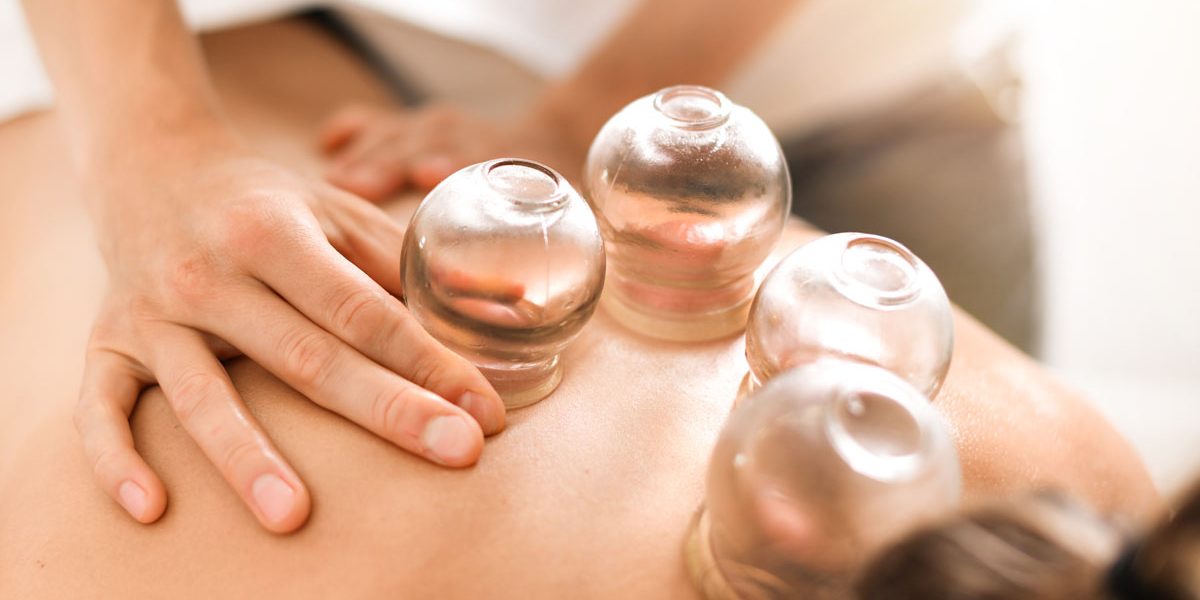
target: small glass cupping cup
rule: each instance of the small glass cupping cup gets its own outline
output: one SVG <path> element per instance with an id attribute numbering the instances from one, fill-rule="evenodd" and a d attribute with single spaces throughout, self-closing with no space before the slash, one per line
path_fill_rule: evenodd
<path id="1" fill-rule="evenodd" d="M 932 270 L 906 247 L 888 238 L 860 233 L 840 233 L 819 238 L 790 253 L 764 278 L 751 308 L 746 331 L 746 356 L 750 368 L 738 396 L 743 397 L 780 372 L 826 355 L 877 365 L 896 373 L 931 399 L 936 395 L 949 369 L 954 339 L 952 308 L 945 292 Z"/>
<path id="2" fill-rule="evenodd" d="M 778 241 L 790 210 L 791 183 L 780 145 L 764 122 L 748 109 L 735 104 L 718 91 L 699 86 L 673 86 L 632 102 L 609 120 L 595 138 L 587 157 L 584 188 L 601 224 L 608 250 L 609 280 L 602 302 L 611 315 L 629 328 L 659 339 L 697 341 L 725 337 L 743 329 L 755 284 L 754 273 Z"/>
<path id="3" fill-rule="evenodd" d="M 866 556 L 911 530 L 956 508 L 961 496 L 961 469 L 948 428 L 926 397 L 908 383 L 884 368 L 826 357 L 776 376 L 732 412 L 714 448 L 708 469 L 705 503 L 694 521 L 686 541 L 685 556 L 693 582 L 706 598 L 844 598 L 854 573 Z"/>
<path id="4" fill-rule="evenodd" d="M 604 244 L 593 211 L 565 179 L 546 165 L 527 160 L 504 158 L 469 166 L 451 175 L 428 194 L 412 217 L 404 242 L 401 271 L 406 302 L 413 316 L 432 336 L 479 367 L 511 409 L 538 402 L 556 388 L 563 375 L 559 355 L 577 335 L 596 309 L 605 278 Z"/>

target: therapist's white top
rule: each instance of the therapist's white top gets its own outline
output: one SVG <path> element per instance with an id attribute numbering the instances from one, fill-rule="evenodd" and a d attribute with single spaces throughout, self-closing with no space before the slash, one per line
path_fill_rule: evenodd
<path id="1" fill-rule="evenodd" d="M 551 77 L 564 73 L 574 66 L 625 13 L 635 0 L 560 1 L 556 0 L 350 0 L 330 1 L 296 0 L 182 0 L 181 5 L 187 21 L 197 31 L 207 31 L 277 17 L 302 8 L 352 6 L 373 9 L 388 17 L 400 19 L 445 35 L 489 47 L 506 54 L 544 76 Z M 24 19 L 19 0 L 0 0 L 0 120 L 49 104 L 53 97 L 52 87 L 42 67 Z"/>
<path id="2" fill-rule="evenodd" d="M 788 128 L 854 104 L 853 97 L 878 100 L 934 73 L 964 62 L 996 36 L 973 28 L 987 0 L 809 0 L 780 26 L 779 30 L 730 85 L 735 99 L 758 110 L 774 126 Z M 185 0 L 181 3 L 188 22 L 195 30 L 206 31 L 272 18 L 311 6 L 367 8 L 446 36 L 490 48 L 513 59 L 545 78 L 559 77 L 574 68 L 630 10 L 635 0 Z M 50 105 L 54 90 L 43 70 L 22 15 L 19 0 L 0 0 L 0 121 L 23 112 Z"/>

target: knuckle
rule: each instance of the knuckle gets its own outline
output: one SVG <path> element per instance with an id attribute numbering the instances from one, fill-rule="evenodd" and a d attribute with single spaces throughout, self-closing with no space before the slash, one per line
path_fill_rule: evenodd
<path id="1" fill-rule="evenodd" d="M 332 324 L 336 331 L 348 332 L 358 341 L 367 341 L 376 335 L 381 327 L 386 326 L 387 322 L 384 317 L 387 313 L 387 299 L 378 291 L 367 288 L 357 287 L 351 290 L 340 292 L 334 302 L 331 317 Z"/>
<path id="2" fill-rule="evenodd" d="M 230 441 L 222 446 L 217 457 L 217 466 L 223 473 L 230 474 L 244 470 L 242 466 L 254 463 L 263 453 L 262 447 L 253 438 L 243 437 Z"/>
<path id="3" fill-rule="evenodd" d="M 282 339 L 279 352 L 282 357 L 284 370 L 292 376 L 297 384 L 313 389 L 322 387 L 332 368 L 336 357 L 337 347 L 333 337 L 319 331 L 291 332 Z"/>
<path id="4" fill-rule="evenodd" d="M 201 371 L 194 371 L 181 376 L 172 387 L 172 392 L 168 397 L 171 405 L 180 421 L 186 423 L 194 421 L 209 400 L 220 391 L 220 380 L 214 375 Z"/>
<path id="5" fill-rule="evenodd" d="M 393 391 L 380 394 L 375 398 L 371 407 L 371 421 L 376 430 L 394 439 L 413 440 L 417 434 L 406 425 L 413 403 L 413 399 L 410 393 L 406 391 L 397 392 Z"/>
<path id="6" fill-rule="evenodd" d="M 121 452 L 117 449 L 109 447 L 100 449 L 94 457 L 92 465 L 94 477 L 102 481 L 116 479 L 120 477 L 122 467 L 125 462 Z"/>
<path id="7" fill-rule="evenodd" d="M 457 356 L 448 359 L 443 352 L 430 349 L 418 353 L 411 366 L 411 371 L 408 375 L 408 379 L 423 387 L 430 388 L 434 387 L 445 378 L 447 368 Z"/>
<path id="8" fill-rule="evenodd" d="M 409 319 L 402 333 L 396 337 L 409 341 L 409 354 L 412 358 L 407 364 L 407 372 L 401 374 L 407 379 L 427 389 L 440 390 L 471 379 L 471 373 L 478 373 L 477 369 L 466 359 L 447 348 L 431 336 L 413 319 Z"/>
<path id="9" fill-rule="evenodd" d="M 223 242 L 227 248 L 242 255 L 254 255 L 265 249 L 281 232 L 289 230 L 287 220 L 283 211 L 278 210 L 279 200 L 266 194 L 253 194 L 233 202 L 226 207 L 222 216 Z"/>
<path id="10" fill-rule="evenodd" d="M 190 303 L 204 298 L 211 294 L 216 282 L 215 271 L 209 258 L 202 253 L 197 252 L 185 256 L 174 261 L 168 266 L 165 275 L 165 285 L 168 292 L 174 297 Z"/>

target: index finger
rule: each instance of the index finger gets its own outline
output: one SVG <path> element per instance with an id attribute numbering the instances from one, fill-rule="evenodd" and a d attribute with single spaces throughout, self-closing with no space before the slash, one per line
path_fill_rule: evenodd
<path id="1" fill-rule="evenodd" d="M 256 276 L 317 325 L 336 336 L 372 360 L 420 386 L 460 406 L 478 421 L 486 434 L 496 433 L 504 427 L 504 405 L 494 388 L 473 364 L 436 341 L 412 316 L 404 305 L 329 245 L 301 242 L 277 245 L 259 254 L 260 261 L 253 269 Z"/>

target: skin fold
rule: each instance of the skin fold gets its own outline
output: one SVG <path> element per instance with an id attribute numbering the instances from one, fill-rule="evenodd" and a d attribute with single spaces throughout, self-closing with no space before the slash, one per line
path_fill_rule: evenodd
<path id="1" fill-rule="evenodd" d="M 489 439 L 478 465 L 461 471 L 438 468 L 305 398 L 244 357 L 227 363 L 232 381 L 252 414 L 307 484 L 313 510 L 305 526 L 289 536 L 265 531 L 184 429 L 157 387 L 144 392 L 131 420 L 136 447 L 162 479 L 170 504 L 161 520 L 149 526 L 136 523 L 96 483 L 71 419 L 88 328 L 105 292 L 103 270 L 78 196 L 88 191 L 63 173 L 66 151 L 51 112 L 0 125 L 0 284 L 0 354 L 5 374 L 0 386 L 0 596 L 20 598 L 133 597 L 494 597 L 677 598 L 692 595 L 682 566 L 681 545 L 689 520 L 702 499 L 707 458 L 746 370 L 741 337 L 692 346 L 652 341 L 620 328 L 601 309 L 566 354 L 563 386 L 544 402 L 509 414 L 505 431 Z M 1137 520 L 1157 510 L 1158 496 L 1134 451 L 1091 406 L 961 311 L 956 318 L 957 344 L 949 376 L 935 403 L 952 424 L 970 499 L 1047 486 L 1060 487 L 1106 510 Z M 301 172 L 319 175 L 322 165 L 314 155 L 315 124 L 346 102 L 383 102 L 382 88 L 351 57 L 307 24 L 284 22 L 210 36 L 204 45 L 223 107 L 258 151 Z M 775 256 L 819 234 L 793 221 Z M 402 224 L 416 203 L 410 197 L 386 208 Z"/>

